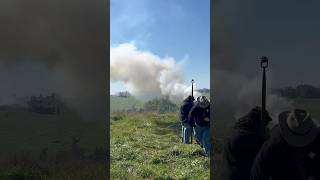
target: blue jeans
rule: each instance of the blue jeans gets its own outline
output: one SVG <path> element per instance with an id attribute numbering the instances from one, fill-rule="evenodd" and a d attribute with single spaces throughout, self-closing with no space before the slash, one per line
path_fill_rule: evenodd
<path id="1" fill-rule="evenodd" d="M 197 139 L 200 143 L 201 144 L 206 155 L 209 156 L 210 154 L 211 140 L 211 136 L 210 127 L 194 127 L 194 134 L 196 139 L 197 137 Z"/>
<path id="2" fill-rule="evenodd" d="M 192 130 L 190 125 L 188 124 L 184 124 L 183 122 L 182 127 L 182 143 L 185 144 L 190 144 L 190 138 L 192 134 Z"/>

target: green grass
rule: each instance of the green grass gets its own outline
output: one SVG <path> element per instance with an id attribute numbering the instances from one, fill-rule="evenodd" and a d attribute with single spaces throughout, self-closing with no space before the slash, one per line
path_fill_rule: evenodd
<path id="1" fill-rule="evenodd" d="M 105 141 L 104 132 L 105 122 L 89 121 L 81 121 L 77 115 L 73 113 L 65 113 L 62 115 L 49 115 L 26 112 L 0 112 L 0 140 L 1 154 L 7 154 L 18 153 L 22 151 L 38 154 L 42 148 L 48 146 L 48 153 L 54 153 L 57 151 L 64 150 L 70 148 L 72 141 L 71 137 L 74 136 L 80 138 L 79 144 L 80 146 L 89 150 L 93 150 L 97 146 L 102 146 Z"/>
<path id="2" fill-rule="evenodd" d="M 88 158 L 93 154 L 96 147 L 104 147 L 105 141 L 105 122 L 91 121 L 81 121 L 76 113 L 64 113 L 60 115 L 49 115 L 26 112 L 0 112 L 0 119 L 0 179 L 18 179 L 35 180 L 42 179 L 47 180 L 62 179 L 77 179 L 81 180 L 90 179 L 103 179 L 105 172 L 105 163 Z M 83 160 L 70 160 L 68 156 L 59 163 L 55 163 L 54 157 L 57 152 L 71 151 L 72 136 L 79 138 L 79 147 L 84 149 L 86 158 Z M 42 161 L 39 159 L 41 150 L 45 147 L 48 147 L 48 161 Z"/>
<path id="3" fill-rule="evenodd" d="M 209 179 L 210 160 L 202 155 L 202 150 L 197 144 L 187 145 L 181 144 L 180 129 L 180 124 L 176 115 L 168 114 L 159 115 L 159 114 L 144 113 L 123 115 L 122 118 L 116 120 L 111 120 L 111 178 L 114 179 Z"/>
<path id="4" fill-rule="evenodd" d="M 110 112 L 120 111 L 125 110 L 132 109 L 132 107 L 135 107 L 137 109 L 143 108 L 144 106 L 144 102 L 138 99 L 133 96 L 125 97 L 119 97 L 114 95 L 110 95 Z M 181 105 L 182 101 L 174 101 L 172 102 L 176 104 L 179 106 Z M 201 95 L 203 95 L 210 99 L 210 95 L 209 93 L 205 93 Z"/>

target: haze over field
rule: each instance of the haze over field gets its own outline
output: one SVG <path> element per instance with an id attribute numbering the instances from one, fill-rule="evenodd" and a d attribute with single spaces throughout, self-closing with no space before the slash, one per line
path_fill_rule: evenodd
<path id="1" fill-rule="evenodd" d="M 261 77 L 262 71 L 258 57 L 265 56 L 269 57 L 269 66 L 267 70 L 267 85 L 268 89 L 267 108 L 276 118 L 278 113 L 292 107 L 292 103 L 281 98 L 270 94 L 271 89 L 288 86 L 295 86 L 299 84 L 306 84 L 319 85 L 319 81 L 317 77 L 318 54 L 315 45 L 319 36 L 314 33 L 320 25 L 315 19 L 317 10 L 315 8 L 320 4 L 315 1 L 301 4 L 299 1 L 292 1 L 289 8 L 286 2 L 271 1 L 265 2 L 256 2 L 249 0 L 241 2 L 237 2 L 233 0 L 217 1 L 213 4 L 214 17 L 213 15 L 213 29 L 215 36 L 213 48 L 214 54 L 213 58 L 214 68 L 213 72 L 214 76 L 213 82 L 214 86 L 217 112 L 222 118 L 226 111 L 231 112 L 235 118 L 239 114 L 243 115 L 246 112 L 253 106 L 260 105 L 261 99 Z M 233 102 L 229 105 L 223 102 Z M 297 22 L 304 24 L 297 26 Z M 283 13 L 283 9 L 286 9 L 286 13 Z"/>
<path id="2" fill-rule="evenodd" d="M 212 18 L 213 46 L 211 47 L 213 52 L 213 71 L 214 109 L 215 121 L 214 137 L 217 142 L 215 146 L 218 160 L 227 133 L 231 130 L 237 117 L 245 115 L 252 107 L 261 104 L 262 69 L 260 67 L 259 57 L 266 56 L 269 58 L 269 66 L 267 70 L 267 110 L 271 113 L 274 123 L 278 122 L 278 116 L 279 112 L 296 107 L 307 109 L 316 117 L 318 116 L 318 100 L 302 100 L 293 102 L 278 96 L 271 94 L 271 90 L 275 88 L 305 84 L 319 85 L 319 50 L 318 46 L 320 38 L 318 31 L 320 28 L 320 24 L 318 19 L 320 2 L 313 0 L 306 2 L 296 0 L 290 1 L 278 1 L 274 0 L 264 1 L 242 0 L 244 1 L 230 0 L 212 1 Z M 219 180 L 219 161 L 217 167 L 217 172 L 213 178 Z"/>
<path id="3" fill-rule="evenodd" d="M 106 89 L 106 68 L 107 62 L 105 58 L 105 42 L 104 37 L 106 37 L 104 18 L 104 3 L 99 1 L 83 0 L 74 0 L 68 1 L 60 0 L 50 1 L 32 0 L 27 2 L 22 0 L 3 0 L 0 4 L 0 21 L 2 22 L 0 38 L 0 80 L 2 84 L 0 90 L 1 103 L 10 103 L 14 100 L 13 97 L 58 93 L 69 100 L 68 104 L 77 109 L 84 119 L 93 119 L 98 118 L 102 120 L 106 106 L 102 99 L 107 96 Z"/>

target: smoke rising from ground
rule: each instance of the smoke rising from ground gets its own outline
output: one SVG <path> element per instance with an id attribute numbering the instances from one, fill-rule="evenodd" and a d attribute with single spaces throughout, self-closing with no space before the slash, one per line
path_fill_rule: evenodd
<path id="1" fill-rule="evenodd" d="M 133 43 L 124 43 L 110 48 L 110 60 L 111 76 L 110 74 L 111 81 L 119 81 L 124 82 L 129 92 L 138 97 L 144 99 L 150 99 L 162 96 L 167 96 L 173 100 L 181 100 L 185 97 L 191 94 L 191 84 L 189 87 L 185 84 L 182 70 L 182 64 L 176 62 L 174 58 L 168 57 L 162 58 L 150 52 L 138 50 Z M 201 94 L 197 92 L 193 95 L 196 97 Z"/>
<path id="2" fill-rule="evenodd" d="M 105 7 L 104 1 L 81 0 L 70 0 L 66 1 L 62 0 L 49 1 L 33 0 L 28 1 L 18 0 L 5 0 L 0 2 L 0 20 L 1 24 L 0 43 L 0 60 L 1 84 L 0 93 L 1 99 L 5 99 L 9 97 L 13 94 L 17 96 L 46 94 L 54 92 L 61 94 L 61 96 L 67 99 L 70 106 L 75 107 L 84 118 L 91 120 L 98 118 L 102 120 L 106 106 L 105 104 L 107 95 L 106 82 L 107 63 L 106 56 L 106 34 L 105 27 L 106 23 L 104 11 Z"/>

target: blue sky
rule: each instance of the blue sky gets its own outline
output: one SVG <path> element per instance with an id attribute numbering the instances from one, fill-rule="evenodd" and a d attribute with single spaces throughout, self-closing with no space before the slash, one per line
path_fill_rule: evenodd
<path id="1" fill-rule="evenodd" d="M 209 88 L 210 84 L 210 0 L 204 0 L 199 1 L 193 0 L 111 0 L 110 7 L 111 7 L 110 26 L 111 30 L 110 39 L 111 46 L 115 46 L 118 44 L 132 42 L 132 40 L 139 50 L 149 51 L 161 57 L 169 56 L 174 58 L 177 62 L 187 58 L 183 71 L 187 82 L 193 78 L 195 79 L 198 88 Z M 124 84 L 119 83 L 111 83 L 111 92 L 115 92 L 125 90 Z"/>

